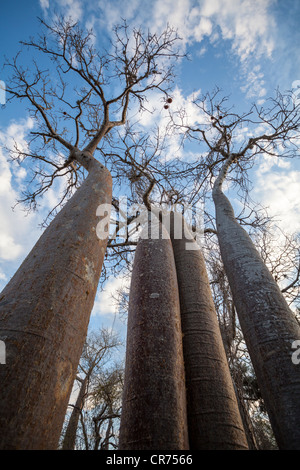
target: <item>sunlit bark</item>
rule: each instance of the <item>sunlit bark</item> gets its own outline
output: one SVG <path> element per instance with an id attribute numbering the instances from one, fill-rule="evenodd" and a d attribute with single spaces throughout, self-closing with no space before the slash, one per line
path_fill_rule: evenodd
<path id="1" fill-rule="evenodd" d="M 171 236 L 177 272 L 180 300 L 184 358 L 186 379 L 187 395 L 188 430 L 189 434 L 190 448 L 196 450 L 212 450 L 229 449 L 234 450 L 247 449 L 247 443 L 223 344 L 203 255 L 199 245 L 194 241 L 186 226 L 181 215 L 173 213 L 171 219 Z M 173 222 L 175 218 L 179 238 L 173 232 Z M 181 237 L 179 228 L 183 228 Z"/>
<path id="2" fill-rule="evenodd" d="M 94 159 L 90 159 L 88 176 L 82 185 L 50 224 L 16 273 L 0 295 L 0 334 L 6 345 L 7 357 L 6 365 L 0 367 L 0 449 L 56 449 L 78 364 L 85 339 L 90 315 L 94 302 L 107 242 L 105 237 L 100 241 L 95 231 L 100 218 L 96 215 L 98 204 L 111 203 L 111 174 Z"/>
<path id="3" fill-rule="evenodd" d="M 300 328 L 293 313 L 288 306 L 277 284 L 266 267 L 247 233 L 236 221 L 232 207 L 228 199 L 222 192 L 222 186 L 228 166 L 224 168 L 214 186 L 213 195 L 216 211 L 216 217 L 218 237 L 222 258 L 243 333 L 255 371 L 260 389 L 265 403 L 279 448 L 284 449 L 300 449 L 300 430 L 299 426 L 300 416 L 300 367 L 292 362 L 292 343 L 300 338 Z"/>
<path id="4" fill-rule="evenodd" d="M 131 282 L 128 321 L 125 378 L 120 434 L 120 450 L 175 450 L 188 449 L 185 388 L 179 297 L 175 265 L 171 241 L 165 231 L 165 239 L 140 239 L 136 251 Z"/>

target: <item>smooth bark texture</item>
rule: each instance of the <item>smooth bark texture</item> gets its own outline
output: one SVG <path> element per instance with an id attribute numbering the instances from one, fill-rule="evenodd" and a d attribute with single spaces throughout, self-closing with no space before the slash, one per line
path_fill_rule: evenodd
<path id="1" fill-rule="evenodd" d="M 179 290 L 183 339 L 183 347 L 186 378 L 188 425 L 190 448 L 196 450 L 247 450 L 247 442 L 230 373 L 209 283 L 206 267 L 202 252 L 198 244 L 193 240 L 181 215 L 177 213 L 171 213 L 170 231 L 176 266 Z M 174 233 L 174 217 L 179 238 Z"/>
<path id="2" fill-rule="evenodd" d="M 179 450 L 188 449 L 185 386 L 179 299 L 175 265 L 171 241 L 165 232 L 165 239 L 140 239 L 136 250 L 131 283 L 129 307 L 125 375 L 122 412 L 120 428 L 120 450 Z"/>
<path id="3" fill-rule="evenodd" d="M 245 230 L 236 221 L 232 207 L 229 201 L 222 191 L 220 181 L 216 181 L 213 194 L 216 211 L 216 216 L 218 236 L 223 263 L 229 282 L 240 323 L 261 391 L 279 448 L 284 449 L 300 449 L 300 366 L 292 363 L 292 342 L 300 339 L 300 328 L 293 313 L 288 306 L 277 284 L 262 260 Z"/>
<path id="4" fill-rule="evenodd" d="M 85 339 L 91 310 L 93 306 L 106 248 L 107 240 L 99 240 L 96 234 L 96 227 L 99 221 L 96 211 L 99 204 L 111 202 L 112 181 L 110 173 L 100 164 L 95 163 L 85 181 L 47 228 L 11 280 L 0 295 L 0 337 L 6 344 L 7 358 L 6 365 L 0 367 L 0 449 L 56 449 L 78 364 Z"/>

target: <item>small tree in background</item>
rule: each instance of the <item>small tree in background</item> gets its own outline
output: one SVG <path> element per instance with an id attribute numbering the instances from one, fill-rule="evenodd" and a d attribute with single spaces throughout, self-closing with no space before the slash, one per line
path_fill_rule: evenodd
<path id="1" fill-rule="evenodd" d="M 68 423 L 64 432 L 62 443 L 60 447 L 64 450 L 74 450 L 78 431 L 78 427 L 79 421 L 84 431 L 82 435 L 86 436 L 85 409 L 88 415 L 93 414 L 93 418 L 97 412 L 97 407 L 103 404 L 102 423 L 108 419 L 106 415 L 111 415 L 110 419 L 118 417 L 116 410 L 114 410 L 118 398 L 115 388 L 120 385 L 122 372 L 119 366 L 110 366 L 114 354 L 121 344 L 117 335 L 103 328 L 99 331 L 90 333 L 86 340 L 78 368 L 77 380 L 79 389 L 77 392 L 77 398 L 75 404 L 71 405 L 72 411 L 68 419 Z M 113 412 L 116 416 L 112 416 Z"/>

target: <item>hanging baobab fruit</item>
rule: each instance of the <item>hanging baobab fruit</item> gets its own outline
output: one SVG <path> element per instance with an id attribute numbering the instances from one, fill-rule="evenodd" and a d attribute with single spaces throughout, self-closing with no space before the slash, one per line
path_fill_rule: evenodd
<path id="1" fill-rule="evenodd" d="M 169 109 L 169 105 L 173 102 L 173 99 L 170 97 L 169 96 L 166 100 L 166 102 L 164 106 L 164 109 Z"/>

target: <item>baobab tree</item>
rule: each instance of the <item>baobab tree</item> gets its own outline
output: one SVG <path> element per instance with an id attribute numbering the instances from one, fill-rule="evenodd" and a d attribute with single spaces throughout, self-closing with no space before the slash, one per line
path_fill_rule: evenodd
<path id="1" fill-rule="evenodd" d="M 256 156 L 265 154 L 274 158 L 295 157 L 300 153 L 298 147 L 300 123 L 299 105 L 294 102 L 290 94 L 282 95 L 278 91 L 276 97 L 268 101 L 264 108 L 253 107 L 248 113 L 239 116 L 226 108 L 225 100 L 217 101 L 216 97 L 207 96 L 197 103 L 207 118 L 206 125 L 187 129 L 187 134 L 194 138 L 200 137 L 207 147 L 207 160 L 202 162 L 203 168 L 211 174 L 214 179 L 212 195 L 215 206 L 217 234 L 224 266 L 243 333 L 279 448 L 286 449 L 299 449 L 300 445 L 299 429 L 296 424 L 299 420 L 300 378 L 298 368 L 292 361 L 292 343 L 300 338 L 300 328 L 294 313 L 290 309 L 278 285 L 265 265 L 248 234 L 236 220 L 233 209 L 222 188 L 225 180 L 233 181 L 243 189 L 247 187 L 247 170 L 254 164 Z M 240 129 L 248 125 L 250 129 L 244 137 Z"/>
<path id="2" fill-rule="evenodd" d="M 171 240 L 165 227 L 154 220 L 144 228 L 135 253 L 130 292 L 129 304 L 124 387 L 120 428 L 119 449 L 124 450 L 189 450 L 186 410 L 186 396 L 179 297 L 176 270 Z"/>
<path id="3" fill-rule="evenodd" d="M 181 214 L 172 212 L 171 216 L 170 231 L 178 281 L 183 339 L 183 347 L 187 394 L 187 413 L 190 448 L 196 450 L 246 450 L 248 447 L 223 343 L 220 329 L 211 291 L 205 262 L 201 247 L 193 238 L 192 234 L 188 229 L 187 224 Z"/>
<path id="4" fill-rule="evenodd" d="M 239 323 L 229 285 L 222 262 L 216 234 L 205 236 L 205 258 L 216 311 L 228 362 L 238 401 L 239 408 L 247 438 L 249 449 L 253 450 L 265 448 L 273 448 L 275 440 L 274 438 L 270 439 L 272 432 L 269 420 L 257 382 L 250 358 Z M 249 226 L 251 235 L 256 234 L 257 247 L 261 246 L 258 242 L 260 231 Z"/>
<path id="5" fill-rule="evenodd" d="M 216 206 L 218 236 L 222 257 L 247 345 L 270 418 L 279 447 L 283 449 L 299 449 L 300 442 L 295 429 L 298 421 L 300 389 L 299 373 L 291 358 L 293 341 L 300 339 L 300 326 L 282 294 L 277 284 L 261 259 L 246 231 L 236 222 L 232 208 L 227 198 L 221 191 L 221 180 L 217 180 L 214 190 L 214 199 Z"/>
<path id="6" fill-rule="evenodd" d="M 7 361 L 6 367 L 1 367 L 0 449 L 56 449 L 65 413 L 85 338 L 106 248 L 108 232 L 96 233 L 99 217 L 106 215 L 96 211 L 99 206 L 109 207 L 112 199 L 112 178 L 110 172 L 98 158 L 99 149 L 109 142 L 115 128 L 125 125 L 131 102 L 143 108 L 146 93 L 155 88 L 166 94 L 172 78 L 172 60 L 177 54 L 174 48 L 178 35 L 169 27 L 159 36 L 135 29 L 130 33 L 126 24 L 115 28 L 115 39 L 109 50 L 98 53 L 93 45 L 92 34 L 65 20 L 59 19 L 50 25 L 41 21 L 44 32 L 37 41 L 33 39 L 22 44 L 36 53 L 30 66 L 24 65 L 21 54 L 7 64 L 11 72 L 7 87 L 8 100 L 25 101 L 34 124 L 27 149 L 16 146 L 11 150 L 11 157 L 21 163 L 29 165 L 33 175 L 23 200 L 34 208 L 38 197 L 43 195 L 59 178 L 64 178 L 65 188 L 60 202 L 65 205 L 54 218 L 16 273 L 0 295 L 1 337 L 6 343 Z M 46 69 L 40 64 L 43 60 L 50 60 Z"/>

